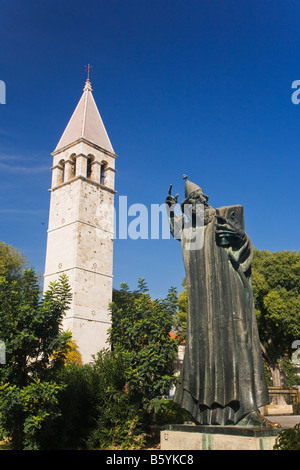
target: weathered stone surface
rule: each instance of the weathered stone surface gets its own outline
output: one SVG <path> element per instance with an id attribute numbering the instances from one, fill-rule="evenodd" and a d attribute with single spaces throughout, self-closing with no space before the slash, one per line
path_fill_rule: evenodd
<path id="1" fill-rule="evenodd" d="M 262 436 L 252 435 L 242 435 L 219 433 L 192 432 L 184 431 L 165 430 L 161 432 L 161 450 L 182 450 L 180 451 L 193 450 L 272 450 L 276 439 L 276 435 Z"/>
<path id="2" fill-rule="evenodd" d="M 234 436 L 261 437 L 277 436 L 279 429 L 272 427 L 254 427 L 246 426 L 248 427 L 234 426 L 221 426 L 205 425 L 183 424 L 172 424 L 164 426 L 166 431 L 171 431 L 191 433 L 206 434 L 218 434 Z"/>

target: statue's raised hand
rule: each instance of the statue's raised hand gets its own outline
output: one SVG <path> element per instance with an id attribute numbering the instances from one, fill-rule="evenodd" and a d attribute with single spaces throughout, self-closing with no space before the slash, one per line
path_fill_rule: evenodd
<path id="1" fill-rule="evenodd" d="M 177 204 L 177 199 L 178 201 L 179 194 L 177 194 L 174 196 L 171 195 L 172 185 L 172 183 L 169 188 L 168 195 L 166 198 L 165 203 L 170 207 Z"/>

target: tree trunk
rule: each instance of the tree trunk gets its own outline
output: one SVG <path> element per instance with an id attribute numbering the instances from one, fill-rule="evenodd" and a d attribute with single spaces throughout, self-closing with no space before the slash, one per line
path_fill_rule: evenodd
<path id="1" fill-rule="evenodd" d="M 273 386 L 280 387 L 281 387 L 281 376 L 278 363 L 277 362 L 273 363 L 268 363 L 270 370 L 272 376 Z"/>
<path id="2" fill-rule="evenodd" d="M 269 369 L 271 373 L 273 386 L 281 387 L 282 386 L 281 379 L 281 375 L 278 362 L 273 362 L 269 359 L 265 348 L 261 342 L 260 344 L 262 353 L 264 361 Z"/>

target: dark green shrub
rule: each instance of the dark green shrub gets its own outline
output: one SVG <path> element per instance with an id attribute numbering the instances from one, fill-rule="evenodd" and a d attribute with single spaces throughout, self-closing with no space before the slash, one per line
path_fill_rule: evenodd
<path id="1" fill-rule="evenodd" d="M 141 444 L 142 442 L 140 418 L 141 414 L 136 404 L 132 402 L 126 388 L 126 383 L 124 371 L 124 366 L 121 355 L 108 351 L 103 351 L 98 354 L 93 369 L 98 381 L 98 386 L 97 405 L 95 409 L 96 422 L 87 439 L 86 443 L 88 448 L 98 448 L 119 447 L 125 449 L 131 448 Z"/>
<path id="2" fill-rule="evenodd" d="M 56 383 L 42 382 L 38 380 L 25 387 L 21 388 L 14 385 L 13 386 L 8 383 L 0 385 L 0 420 L 1 424 L 0 437 L 9 439 L 13 449 L 36 450 L 40 449 L 40 435 L 48 421 L 55 419 L 59 415 L 58 400 L 58 393 L 61 388 Z"/>
<path id="3" fill-rule="evenodd" d="M 125 386 L 124 367 L 121 357 L 116 355 L 109 351 L 100 351 L 93 365 L 81 365 L 69 364 L 60 372 L 59 381 L 64 384 L 64 388 L 58 396 L 60 416 L 48 421 L 44 427 L 40 437 L 42 449 L 95 449 L 116 446 L 123 448 L 129 448 L 137 445 L 141 440 L 141 432 L 140 413 L 136 405 L 131 402 Z"/>
<path id="4" fill-rule="evenodd" d="M 0 339 L 5 343 L 6 359 L 0 367 L 0 440 L 7 437 L 13 449 L 40 449 L 40 437 L 49 423 L 56 419 L 59 413 L 58 400 L 58 395 L 64 385 L 57 383 L 56 375 L 64 363 L 64 359 L 69 347 L 70 334 L 61 330 L 61 321 L 70 304 L 71 297 L 70 288 L 66 275 L 62 275 L 57 282 L 50 283 L 49 287 L 41 299 L 37 274 L 32 270 L 25 270 L 23 274 L 8 276 L 0 276 Z"/>
<path id="5" fill-rule="evenodd" d="M 96 412 L 99 386 L 97 377 L 91 365 L 85 365 L 67 364 L 64 369 L 60 372 L 59 377 L 60 382 L 64 384 L 64 389 L 59 393 L 58 398 L 60 412 L 60 416 L 55 419 L 48 422 L 44 427 L 41 436 L 41 447 L 44 449 L 70 449 L 85 448 L 85 443 L 86 437 L 90 432 L 96 422 Z"/>
<path id="6" fill-rule="evenodd" d="M 274 450 L 300 450 L 300 423 L 297 423 L 294 428 L 290 429 L 283 429 L 283 430 L 279 432 L 278 436 L 276 437 L 276 441 L 274 446 Z"/>
<path id="7" fill-rule="evenodd" d="M 174 424 L 181 424 L 191 419 L 190 415 L 187 411 L 183 409 L 172 399 L 160 398 L 155 399 L 151 400 L 148 410 L 151 415 L 151 421 L 153 425 Z"/>

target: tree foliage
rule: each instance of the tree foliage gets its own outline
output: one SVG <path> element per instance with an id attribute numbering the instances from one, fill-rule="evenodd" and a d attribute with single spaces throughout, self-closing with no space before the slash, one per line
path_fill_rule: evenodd
<path id="1" fill-rule="evenodd" d="M 33 270 L 29 269 L 16 276 L 14 270 L 10 270 L 6 276 L 0 276 L 0 339 L 4 343 L 6 352 L 6 362 L 0 366 L 0 437 L 10 437 L 14 448 L 38 449 L 39 445 L 39 435 L 45 422 L 59 413 L 57 397 L 58 392 L 61 388 L 55 381 L 55 374 L 63 363 L 70 339 L 70 333 L 62 333 L 61 328 L 62 318 L 69 306 L 71 295 L 67 277 L 63 274 L 58 281 L 51 283 L 43 298 L 41 298 L 37 276 Z"/>
<path id="2" fill-rule="evenodd" d="M 294 426 L 294 428 L 288 429 L 284 429 L 279 432 L 275 442 L 274 449 L 275 450 L 283 450 L 287 451 L 294 450 L 300 450 L 300 423 L 299 423 Z"/>
<path id="3" fill-rule="evenodd" d="M 23 275 L 23 271 L 28 265 L 28 261 L 25 255 L 11 245 L 6 244 L 2 241 L 0 241 L 0 276 L 5 276 L 7 280 L 19 279 Z"/>
<path id="4" fill-rule="evenodd" d="M 120 289 L 111 306 L 112 322 L 110 333 L 110 340 L 113 350 L 121 355 L 125 370 L 127 391 L 133 402 L 139 403 L 141 407 L 146 406 L 152 398 L 165 393 L 174 381 L 173 362 L 177 355 L 178 341 L 170 336 L 174 322 L 174 315 L 177 309 L 177 294 L 175 289 L 171 288 L 166 299 L 160 300 L 152 300 L 149 295 L 147 286 L 144 279 L 140 277 L 137 291 L 131 292 L 126 283 L 122 284 Z"/>
<path id="5" fill-rule="evenodd" d="M 293 342 L 300 339 L 300 252 L 286 251 L 272 253 L 268 251 L 263 251 L 255 250 L 255 254 L 252 269 L 254 298 L 260 337 L 264 353 L 264 357 L 273 372 L 273 377 L 275 378 L 274 370 L 278 370 L 278 363 L 281 358 L 285 356 L 290 359 L 293 352 Z M 278 382 L 273 385 L 281 385 Z"/>
<path id="6" fill-rule="evenodd" d="M 47 419 L 53 419 L 60 414 L 58 403 L 58 393 L 61 388 L 54 382 L 49 382 L 37 380 L 33 380 L 31 383 L 24 387 L 18 387 L 9 383 L 0 383 L 0 436 L 11 440 L 12 445 L 14 449 L 37 450 L 40 448 L 40 442 L 39 435 Z"/>
<path id="7" fill-rule="evenodd" d="M 124 449 L 129 449 L 141 445 L 143 441 L 142 428 L 142 423 L 140 417 L 140 410 L 138 404 L 132 401 L 131 397 L 127 390 L 126 383 L 126 371 L 122 356 L 123 355 L 116 352 L 106 350 L 98 353 L 93 368 L 93 373 L 97 379 L 97 403 L 94 410 L 95 424 L 90 431 L 86 440 L 86 446 L 89 448 L 107 448 L 112 446 Z"/>
<path id="8" fill-rule="evenodd" d="M 160 300 L 151 300 L 144 279 L 140 279 L 137 291 L 131 292 L 125 283 L 119 291 L 114 290 L 114 301 L 111 309 L 113 326 L 110 332 L 111 349 L 100 351 L 93 364 L 83 364 L 69 332 L 62 332 L 62 319 L 69 306 L 71 295 L 67 277 L 63 274 L 57 282 L 52 283 L 42 297 L 36 274 L 30 269 L 23 270 L 23 257 L 18 258 L 17 250 L 3 250 L 12 253 L 14 260 L 4 263 L 0 278 L 0 339 L 6 346 L 6 362 L 0 365 L 0 439 L 7 436 L 15 449 L 49 449 L 104 448 L 115 446 L 127 449 L 142 444 L 144 427 L 156 420 L 164 423 L 164 418 L 176 420 L 180 412 L 173 402 L 157 397 L 165 392 L 174 380 L 172 363 L 177 356 L 177 340 L 170 336 L 178 306 L 176 289 L 171 288 L 166 299 Z"/>
<path id="9" fill-rule="evenodd" d="M 24 271 L 22 279 L 10 281 L 4 277 L 0 277 L 0 314 L 1 318 L 0 329 L 0 339 L 5 342 L 6 352 L 6 364 L 2 365 L 0 371 L 0 379 L 21 387 L 28 385 L 34 378 L 43 380 L 49 377 L 50 372 L 62 363 L 70 340 L 70 333 L 62 332 L 61 325 L 62 317 L 69 306 L 71 295 L 67 275 L 61 275 L 59 281 L 51 283 L 41 300 L 36 273 L 32 269 Z"/>

